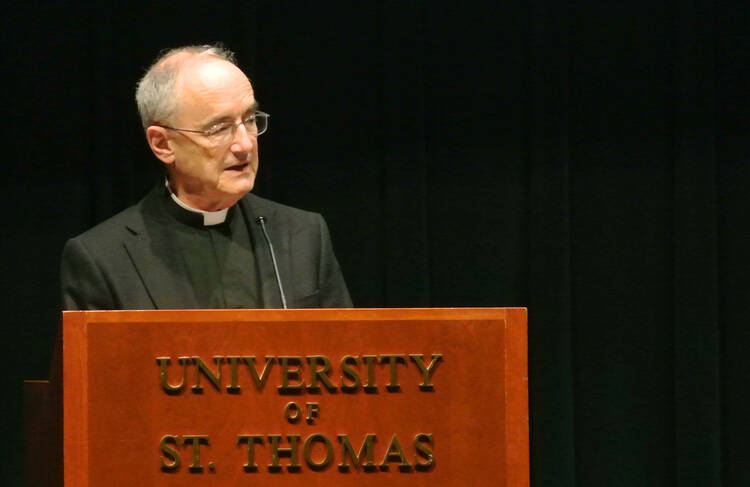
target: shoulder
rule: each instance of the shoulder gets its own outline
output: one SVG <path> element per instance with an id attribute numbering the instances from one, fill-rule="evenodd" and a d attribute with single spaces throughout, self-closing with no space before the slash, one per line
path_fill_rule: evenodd
<path id="1" fill-rule="evenodd" d="M 313 225 L 317 226 L 323 217 L 318 213 L 297 208 L 286 205 L 260 197 L 249 192 L 241 201 L 245 208 L 252 215 L 254 219 L 262 216 L 266 218 L 270 224 L 271 219 L 276 219 L 277 223 L 281 221 L 291 224 L 306 225 Z"/>
<path id="2" fill-rule="evenodd" d="M 152 191 L 137 203 L 123 210 L 68 241 L 84 244 L 88 247 L 101 245 L 109 246 L 133 236 L 146 232 L 149 220 L 158 219 L 158 214 L 153 207 L 154 192 Z"/>

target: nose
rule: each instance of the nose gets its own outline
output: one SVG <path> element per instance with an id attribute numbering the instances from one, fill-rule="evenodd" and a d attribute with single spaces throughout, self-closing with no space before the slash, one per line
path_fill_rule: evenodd
<path id="1" fill-rule="evenodd" d="M 233 141 L 231 147 L 231 151 L 237 155 L 244 155 L 252 151 L 257 141 L 257 137 L 251 134 L 247 129 L 243 123 L 239 123 L 236 127 Z"/>

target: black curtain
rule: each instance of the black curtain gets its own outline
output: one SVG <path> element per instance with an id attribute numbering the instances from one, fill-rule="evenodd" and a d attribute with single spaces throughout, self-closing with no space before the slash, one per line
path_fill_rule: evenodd
<path id="1" fill-rule="evenodd" d="M 261 171 L 255 191 L 265 197 L 325 214 L 355 304 L 360 307 L 429 306 L 527 306 L 529 310 L 531 457 L 533 486 L 750 486 L 746 379 L 750 373 L 750 260 L 745 248 L 750 232 L 748 149 L 750 145 L 750 4 L 746 1 L 556 2 L 443 1 L 269 2 L 197 2 L 85 6 L 78 3 L 16 4 L 5 9 L 0 30 L 4 71 L 3 204 L 2 354 L 3 358 L 2 479 L 6 485 L 18 485 L 22 479 L 21 379 L 46 377 L 51 348 L 59 324 L 58 259 L 64 241 L 133 203 L 162 176 L 142 137 L 133 98 L 134 84 L 161 48 L 220 40 L 235 51 L 254 84 L 262 108 L 272 114 L 270 131 L 261 138 Z"/>

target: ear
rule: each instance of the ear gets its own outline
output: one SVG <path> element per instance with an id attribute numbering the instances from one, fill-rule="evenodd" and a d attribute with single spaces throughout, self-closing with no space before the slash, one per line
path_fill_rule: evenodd
<path id="1" fill-rule="evenodd" d="M 167 133 L 167 129 L 166 128 L 151 125 L 146 130 L 146 135 L 147 141 L 152 151 L 159 160 L 166 164 L 170 165 L 174 163 L 175 157 L 170 138 Z"/>

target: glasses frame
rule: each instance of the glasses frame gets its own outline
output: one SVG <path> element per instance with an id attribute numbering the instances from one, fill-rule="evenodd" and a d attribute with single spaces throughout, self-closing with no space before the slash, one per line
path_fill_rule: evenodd
<path id="1" fill-rule="evenodd" d="M 236 136 L 236 131 L 239 126 L 245 124 L 245 122 L 251 119 L 256 120 L 260 117 L 260 118 L 265 120 L 265 125 L 264 129 L 256 134 L 250 134 L 258 137 L 268 131 L 268 121 L 270 118 L 270 114 L 260 111 L 256 111 L 253 115 L 238 122 L 232 123 L 233 127 L 232 132 L 232 137 Z M 162 124 L 152 124 L 155 126 L 180 132 L 197 133 L 209 138 L 218 134 L 215 128 L 218 124 L 213 127 L 206 130 L 188 129 L 174 127 Z"/>

